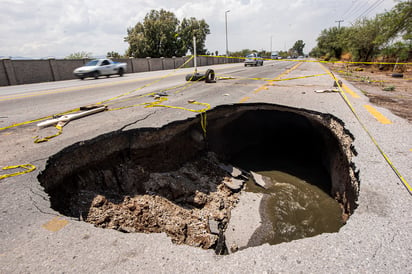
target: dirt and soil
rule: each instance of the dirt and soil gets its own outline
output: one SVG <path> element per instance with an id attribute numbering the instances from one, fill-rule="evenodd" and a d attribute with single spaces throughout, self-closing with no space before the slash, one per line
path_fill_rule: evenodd
<path id="1" fill-rule="evenodd" d="M 395 114 L 406 119 L 412 123 L 412 65 L 397 65 L 395 69 L 395 65 L 377 65 L 343 64 L 336 63 L 328 65 L 332 71 L 336 72 L 350 82 L 365 94 L 369 98 L 371 103 L 381 106 L 390 110 Z M 404 77 L 393 77 L 392 74 L 402 74 Z"/>
<path id="2" fill-rule="evenodd" d="M 185 244 L 204 248 L 205 249 L 214 248 L 218 254 L 225 251 L 218 247 L 220 242 L 224 242 L 221 231 L 225 228 L 230 217 L 230 212 L 239 199 L 239 194 L 226 186 L 223 182 L 231 180 L 219 166 L 214 154 L 210 153 L 206 156 L 186 164 L 178 170 L 172 172 L 158 173 L 152 173 L 149 180 L 145 183 L 152 190 L 143 195 L 126 196 L 121 203 L 116 203 L 101 195 L 97 195 L 93 200 L 86 221 L 102 228 L 111 228 L 124 232 L 165 233 L 177 244 Z M 169 199 L 162 195 L 163 188 L 174 189 L 174 199 Z"/>

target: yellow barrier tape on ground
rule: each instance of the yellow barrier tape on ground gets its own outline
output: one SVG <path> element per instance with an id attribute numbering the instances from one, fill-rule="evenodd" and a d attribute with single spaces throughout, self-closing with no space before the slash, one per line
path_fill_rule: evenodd
<path id="1" fill-rule="evenodd" d="M 176 94 L 180 92 L 181 92 L 191 86 L 195 83 L 201 80 L 202 79 L 199 79 L 195 81 L 188 81 L 183 84 L 168 88 L 161 90 L 157 92 L 153 92 L 149 93 L 133 98 L 126 99 L 119 101 L 115 102 L 118 103 L 125 102 L 133 99 L 137 99 L 150 96 L 154 96 L 160 93 L 160 94 L 169 91 L 176 89 L 178 89 L 173 93 Z M 122 107 L 108 109 L 108 111 L 112 111 L 125 109 L 134 107 L 139 106 L 145 105 L 148 103 L 138 103 L 140 104 L 136 104 Z M 111 105 L 115 103 L 110 103 L 106 105 Z"/>
<path id="2" fill-rule="evenodd" d="M 14 124 L 6 127 L 0 128 L 0 131 L 8 129 L 15 127 L 16 127 L 33 123 L 43 121 L 49 119 L 51 119 L 57 116 L 61 116 L 75 112 L 80 110 L 80 108 L 76 108 L 76 109 L 71 110 L 61 113 L 55 114 L 57 115 L 52 115 L 45 117 L 40 118 L 33 120 L 28 121 Z"/>
<path id="3" fill-rule="evenodd" d="M 40 143 L 50 141 L 48 140 L 58 136 L 62 134 L 63 130 L 63 127 L 64 125 L 58 123 L 55 127 L 58 131 L 56 134 L 42 138 L 37 137 L 39 136 L 33 137 L 36 138 L 33 143 Z"/>
<path id="4" fill-rule="evenodd" d="M 0 180 L 6 178 L 20 175 L 28 173 L 33 171 L 37 168 L 33 165 L 29 164 L 22 164 L 24 165 L 19 165 L 3 167 L 2 170 L 7 170 L 21 168 L 26 169 L 22 171 L 9 174 L 0 175 Z"/>
<path id="5" fill-rule="evenodd" d="M 210 104 L 206 103 L 203 103 L 195 101 L 189 101 L 188 103 L 192 104 L 201 105 L 205 107 L 205 108 L 199 110 L 186 108 L 185 107 L 181 107 L 166 105 L 160 104 L 163 102 L 168 101 L 166 100 L 168 99 L 163 97 L 156 101 L 151 103 L 145 103 L 146 107 L 146 108 L 155 107 L 163 107 L 175 109 L 179 109 L 187 111 L 195 112 L 196 113 L 200 113 L 201 119 L 201 125 L 203 132 L 204 136 L 206 136 L 207 119 L 206 115 L 206 111 L 210 109 L 211 108 Z"/>
<path id="6" fill-rule="evenodd" d="M 400 173 L 386 154 L 372 135 L 365 125 L 361 120 L 355 109 L 352 105 L 347 97 L 344 93 L 340 84 L 338 80 L 333 73 L 325 68 L 326 67 L 321 66 L 334 80 L 338 85 L 340 95 L 348 106 L 360 124 L 361 126 L 370 138 L 378 150 L 403 184 L 412 196 L 412 187 Z"/>

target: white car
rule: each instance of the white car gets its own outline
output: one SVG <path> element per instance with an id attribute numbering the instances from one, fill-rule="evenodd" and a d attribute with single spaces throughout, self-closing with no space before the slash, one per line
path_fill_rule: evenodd
<path id="1" fill-rule="evenodd" d="M 257 65 L 263 66 L 263 59 L 257 53 L 253 53 L 248 55 L 247 54 L 245 61 L 244 60 L 244 65 L 245 67 L 249 65 L 252 66 L 259 66 Z"/>
<path id="2" fill-rule="evenodd" d="M 96 80 L 100 76 L 105 76 L 109 77 L 111 75 L 116 75 L 123 76 L 125 72 L 127 67 L 127 63 L 120 63 L 114 62 L 109 59 L 95 59 L 85 64 L 85 65 L 74 70 L 74 75 L 82 80 L 88 77 L 94 77 Z"/>

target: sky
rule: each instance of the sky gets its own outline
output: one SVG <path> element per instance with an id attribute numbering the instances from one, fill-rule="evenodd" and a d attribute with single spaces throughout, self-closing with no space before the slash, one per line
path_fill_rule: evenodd
<path id="1" fill-rule="evenodd" d="M 209 25 L 211 33 L 206 40 L 207 51 L 224 54 L 226 50 L 225 14 L 227 15 L 228 51 L 239 51 L 243 49 L 262 50 L 288 50 L 298 40 L 303 40 L 305 44 L 304 52 L 308 53 L 316 44 L 316 39 L 322 30 L 339 25 L 336 21 L 343 20 L 340 26 L 348 26 L 361 16 L 372 17 L 376 14 L 388 11 L 397 3 L 393 0 L 228 0 L 212 0 L 194 1 L 172 0 L 24 0 L 0 0 L 0 56 L 6 56 L 34 58 L 45 58 L 50 57 L 63 58 L 73 53 L 82 51 L 89 52 L 94 56 L 103 56 L 112 51 L 124 54 L 128 47 L 123 38 L 127 35 L 127 28 L 132 27 L 143 20 L 146 14 L 152 10 L 164 9 L 173 12 L 179 20 L 192 17 L 205 20 Z"/>

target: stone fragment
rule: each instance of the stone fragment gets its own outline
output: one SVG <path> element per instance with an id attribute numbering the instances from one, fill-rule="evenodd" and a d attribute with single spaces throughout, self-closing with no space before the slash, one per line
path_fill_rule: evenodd
<path id="1" fill-rule="evenodd" d="M 209 228 L 211 233 L 214 234 L 218 235 L 220 231 L 219 230 L 218 225 L 219 223 L 215 220 L 213 219 L 209 219 Z"/>
<path id="2" fill-rule="evenodd" d="M 97 195 L 93 200 L 92 203 L 92 207 L 99 207 L 103 206 L 103 203 L 104 205 L 106 201 L 107 201 L 105 197 L 101 195 Z"/>
<path id="3" fill-rule="evenodd" d="M 225 185 L 232 190 L 237 191 L 241 189 L 244 183 L 244 181 L 238 179 L 225 177 L 224 182 Z"/>
<path id="4" fill-rule="evenodd" d="M 243 172 L 239 169 L 230 165 L 220 164 L 219 167 L 227 172 L 233 177 L 237 177 L 241 175 L 242 173 Z"/>
<path id="5" fill-rule="evenodd" d="M 264 180 L 263 176 L 257 173 L 253 172 L 251 172 L 252 177 L 255 183 L 260 186 L 264 188 L 267 188 L 267 185 L 265 181 Z"/>

